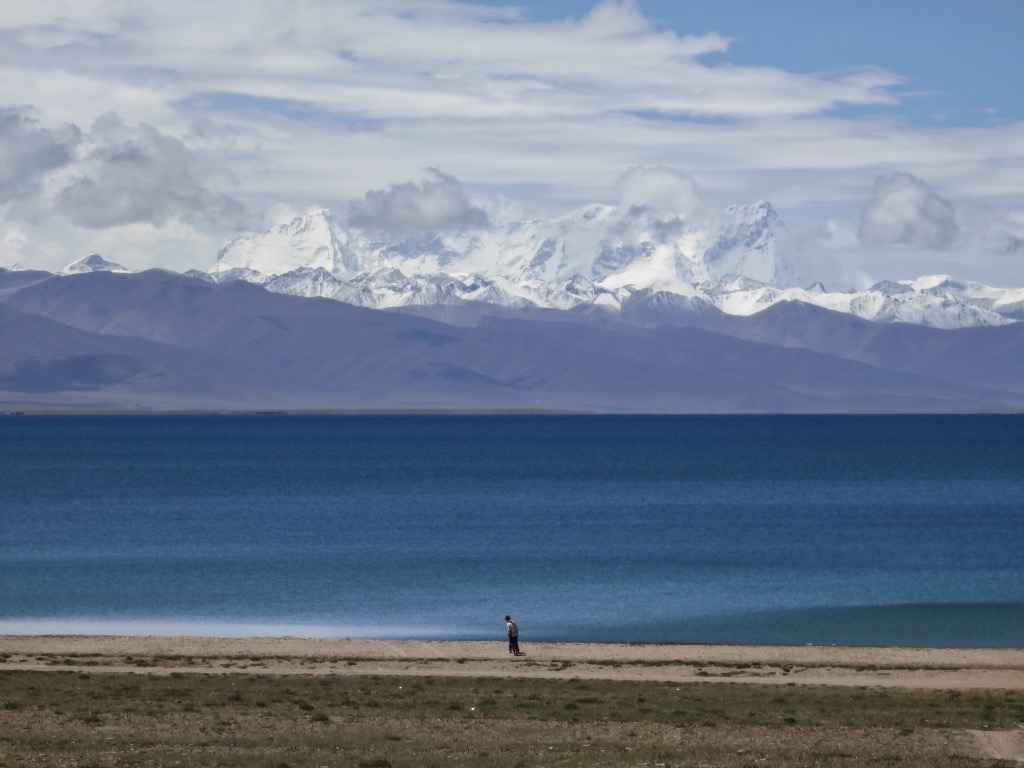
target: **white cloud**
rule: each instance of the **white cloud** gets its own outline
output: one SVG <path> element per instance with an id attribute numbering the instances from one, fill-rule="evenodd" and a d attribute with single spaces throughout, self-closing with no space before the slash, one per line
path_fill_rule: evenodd
<path id="1" fill-rule="evenodd" d="M 72 126 L 64 126 L 54 129 L 47 128 L 41 124 L 33 109 L 22 107 L 0 107 L 0 204 L 37 194 L 40 185 L 48 173 L 70 163 L 80 138 L 80 132 Z"/>
<path id="2" fill-rule="evenodd" d="M 180 140 L 165 135 L 148 125 L 129 127 L 115 114 L 109 113 L 99 117 L 84 137 L 76 163 L 67 164 L 52 182 L 54 210 L 78 226 L 98 229 L 134 223 L 160 224 L 172 218 L 224 229 L 239 229 L 249 223 L 245 208 L 240 202 L 222 194 L 212 194 L 203 186 L 200 162 Z"/>
<path id="3" fill-rule="evenodd" d="M 0 107 L 0 203 L 11 203 L 12 217 L 60 214 L 80 227 L 101 228 L 142 221 L 160 223 L 172 217 L 229 229 L 251 224 L 240 201 L 207 190 L 205 180 L 223 175 L 215 164 L 180 141 L 148 125 L 128 126 L 114 112 L 100 116 L 87 131 L 70 124 L 50 128 L 41 122 L 33 109 L 21 107 Z"/>
<path id="4" fill-rule="evenodd" d="M 431 169 L 426 179 L 420 184 L 412 182 L 393 184 L 386 190 L 374 190 L 367 192 L 361 200 L 353 204 L 348 215 L 348 224 L 364 230 L 399 233 L 486 227 L 489 222 L 485 211 L 468 200 L 460 182 L 456 178 L 437 169 Z"/>
<path id="5" fill-rule="evenodd" d="M 625 209 L 642 209 L 660 218 L 677 217 L 682 219 L 702 217 L 706 208 L 699 188 L 692 176 L 665 166 L 637 166 L 626 172 L 619 180 L 619 207 Z"/>
<path id="6" fill-rule="evenodd" d="M 8 203 L 0 211 L 0 263 L 56 269 L 87 253 L 98 251 L 114 255 L 137 268 L 203 263 L 226 235 L 257 224 L 240 201 L 223 193 L 210 191 L 206 182 L 221 179 L 218 163 L 187 147 L 183 142 L 148 125 L 127 126 L 115 113 L 102 114 L 88 130 L 69 124 L 52 127 L 44 125 L 31 108 L 0 107 L 0 203 Z"/>
<path id="7" fill-rule="evenodd" d="M 871 196 L 864 205 L 859 233 L 861 241 L 869 245 L 902 244 L 932 249 L 944 249 L 953 242 L 958 233 L 954 208 L 949 202 L 941 198 L 923 181 L 907 173 L 898 173 L 885 177 L 878 178 Z"/>
<path id="8" fill-rule="evenodd" d="M 994 212 L 985 222 L 984 235 L 994 243 L 994 250 L 998 253 L 1014 257 L 1020 260 L 1024 260 L 1024 210 Z"/>
<path id="9" fill-rule="evenodd" d="M 284 14 L 277 0 L 175 1 L 54 0 L 44 3 L 8 3 L 0 17 L 0 95 L 18 110 L 18 135 L 0 130 L 0 147 L 21 162 L 0 167 L 0 194 L 11 202 L 0 228 L 25 229 L 29 212 L 54 246 L 63 243 L 70 261 L 107 236 L 109 246 L 147 253 L 143 238 L 184 225 L 197 233 L 176 241 L 197 248 L 224 237 L 253 213 L 354 205 L 366 226 L 417 226 L 416 222 L 458 222 L 492 203 L 467 203 L 468 198 L 503 197 L 532 214 L 559 215 L 574 205 L 627 199 L 664 208 L 687 208 L 689 192 L 713 206 L 769 199 L 788 222 L 819 206 L 855 225 L 870 180 L 905 172 L 932 182 L 956 200 L 971 196 L 1014 209 L 1024 208 L 1019 181 L 1024 170 L 1024 131 L 1019 124 L 921 129 L 902 119 L 903 76 L 874 67 L 826 73 L 788 71 L 780 67 L 740 65 L 730 60 L 732 41 L 718 32 L 665 29 L 646 16 L 644 3 L 606 0 L 579 18 L 537 22 L 517 7 L 438 0 L 295 0 Z M 872 214 L 866 236 L 937 243 L 949 233 L 940 225 L 881 235 Z M 465 189 L 430 176 L 417 184 L 403 182 L 432 167 L 445 168 Z M 78 129 L 108 112 L 118 115 L 122 127 Z M 680 167 L 701 181 L 700 191 L 665 170 Z M 109 252 L 107 258 L 130 265 L 123 254 Z M 195 262 L 209 263 L 217 245 Z"/>
<path id="10" fill-rule="evenodd" d="M 989 281 L 1002 286 L 1020 285 L 1006 276 L 1024 273 L 1024 208 L 1012 208 L 996 207 L 974 200 L 966 200 L 957 207 L 957 217 L 960 224 L 964 248 L 963 263 L 987 262 L 994 273 Z"/>
<path id="11" fill-rule="evenodd" d="M 901 78 L 875 69 L 829 78 L 796 74 L 769 67 L 710 67 L 700 64 L 702 54 L 727 51 L 730 42 L 719 34 L 683 35 L 655 27 L 632 2 L 602 2 L 583 18 L 537 24 L 516 18 L 505 9 L 430 0 L 350 0 L 344 3 L 309 0 L 293 4 L 286 15 L 271 0 L 215 3 L 181 0 L 175 3 L 90 4 L 66 2 L 58 13 L 45 3 L 5 21 L 10 49 L 3 68 L 5 93 L 22 95 L 59 115 L 58 99 L 66 99 L 80 110 L 98 91 L 85 85 L 90 80 L 104 89 L 106 108 L 135 119 L 131 109 L 142 98 L 148 109 L 197 97 L 245 96 L 271 108 L 275 102 L 301 102 L 327 115 L 373 119 L 490 119 L 515 116 L 537 119 L 645 110 L 713 117 L 747 117 L 757 115 L 809 114 L 841 105 L 893 103 L 889 90 Z M 43 60 L 50 71 L 34 82 L 25 82 L 25 70 L 39 75 Z M 40 79 L 54 84 L 55 91 L 39 88 Z"/>

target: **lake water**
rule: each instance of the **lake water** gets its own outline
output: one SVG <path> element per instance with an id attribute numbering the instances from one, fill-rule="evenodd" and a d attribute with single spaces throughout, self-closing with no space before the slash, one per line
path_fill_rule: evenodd
<path id="1" fill-rule="evenodd" d="M 518 618 L 524 646 L 531 640 L 895 644 L 975 646 L 1024 646 L 1024 416 L 556 416 L 552 415 L 236 416 L 147 416 L 0 417 L 0 632 L 130 633 L 475 639 L 502 639 L 504 614 Z"/>

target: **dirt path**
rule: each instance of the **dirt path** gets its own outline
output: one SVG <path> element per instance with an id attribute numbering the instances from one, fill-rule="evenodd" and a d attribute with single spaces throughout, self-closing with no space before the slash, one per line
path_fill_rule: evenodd
<path id="1" fill-rule="evenodd" d="M 1011 731 L 986 731 L 976 730 L 970 731 L 976 741 L 978 748 L 983 755 L 995 759 L 1020 763 L 1024 763 L 1024 732 L 1019 728 Z"/>

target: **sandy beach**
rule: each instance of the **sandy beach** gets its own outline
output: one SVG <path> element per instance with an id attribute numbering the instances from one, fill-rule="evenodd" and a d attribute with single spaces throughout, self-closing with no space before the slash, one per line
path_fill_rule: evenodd
<path id="1" fill-rule="evenodd" d="M 240 638 L 64 635 L 28 636 L 0 635 L 0 653 L 5 669 L 142 670 L 150 674 L 167 674 L 183 670 L 224 674 L 256 671 L 276 675 L 421 675 L 506 678 L 519 677 L 665 681 L 896 687 L 930 689 L 991 689 L 1024 690 L 1024 649 L 652 644 L 560 643 L 523 643 L 524 656 L 510 657 L 500 636 L 493 642 L 432 641 L 269 637 Z"/>

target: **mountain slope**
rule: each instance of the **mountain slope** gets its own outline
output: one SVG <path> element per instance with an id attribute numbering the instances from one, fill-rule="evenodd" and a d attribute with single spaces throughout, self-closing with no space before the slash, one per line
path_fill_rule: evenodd
<path id="1" fill-rule="evenodd" d="M 811 340 L 796 346 L 695 327 L 642 327 L 597 316 L 514 314 L 503 317 L 483 315 L 475 325 L 452 325 L 409 314 L 366 309 L 333 301 L 280 295 L 241 281 L 217 285 L 159 270 L 136 274 L 86 273 L 18 283 L 17 273 L 0 273 L 0 301 L 5 301 L 2 366 L 8 402 L 39 402 L 40 380 L 51 377 L 46 402 L 83 403 L 83 394 L 54 370 L 41 370 L 33 381 L 19 374 L 33 359 L 65 359 L 79 349 L 98 355 L 126 356 L 132 362 L 119 370 L 112 358 L 91 381 L 89 401 L 129 408 L 164 407 L 172 399 L 186 407 L 226 407 L 328 408 L 559 409 L 609 412 L 808 412 L 866 410 L 963 410 L 1024 408 L 1024 393 L 897 369 L 881 360 L 876 365 L 812 347 Z M 847 351 L 870 348 L 876 324 L 848 328 Z M 1013 381 L 1015 365 L 996 358 L 987 362 L 993 380 Z M 1008 343 L 997 328 L 981 328 L 973 344 Z M 152 371 L 162 371 L 173 386 L 156 387 Z"/>
<path id="2" fill-rule="evenodd" d="M 1024 324 L 1018 323 L 994 327 L 963 328 L 944 330 L 906 323 L 872 323 L 850 315 L 796 302 L 782 302 L 750 317 L 720 317 L 713 324 L 715 329 L 737 338 L 774 345 L 812 350 L 895 371 L 933 377 L 977 387 L 989 387 L 1024 393 Z"/>
<path id="3" fill-rule="evenodd" d="M 275 382 L 259 370 L 205 354 L 137 338 L 89 333 L 0 303 L 0 403 L 5 407 L 71 407 L 139 410 L 162 409 L 221 409 L 243 407 L 282 407 Z"/>

